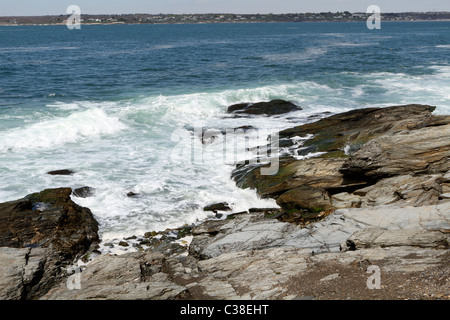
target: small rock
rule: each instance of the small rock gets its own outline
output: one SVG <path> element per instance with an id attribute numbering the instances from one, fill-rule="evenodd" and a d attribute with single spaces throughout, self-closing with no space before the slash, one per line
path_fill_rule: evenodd
<path id="1" fill-rule="evenodd" d="M 130 197 L 134 197 L 140 195 L 138 193 L 130 192 L 126 194 L 128 195 L 126 196 Z"/>
<path id="2" fill-rule="evenodd" d="M 144 234 L 144 238 L 148 238 L 147 239 L 151 237 L 155 237 L 158 233 L 155 231 L 151 231 L 153 232 L 147 232 Z"/>
<path id="3" fill-rule="evenodd" d="M 257 129 L 253 126 L 249 125 L 246 125 L 242 126 L 234 128 L 235 132 L 237 130 L 243 130 L 245 132 L 248 130 L 255 130 Z"/>
<path id="4" fill-rule="evenodd" d="M 319 280 L 320 282 L 329 281 L 340 278 L 340 274 L 338 273 L 334 273 L 336 274 L 332 274 L 325 277 Z"/>
<path id="5" fill-rule="evenodd" d="M 93 196 L 94 194 L 95 189 L 87 186 L 84 187 L 75 189 L 74 189 L 72 194 L 76 197 L 85 198 Z"/>
<path id="6" fill-rule="evenodd" d="M 192 234 L 192 231 L 193 225 L 186 225 L 176 230 L 177 231 L 177 235 L 178 239 L 183 238 Z"/>
<path id="7" fill-rule="evenodd" d="M 67 169 L 62 169 L 64 170 L 59 170 L 51 171 L 47 172 L 47 174 L 52 175 L 71 175 L 75 173 L 74 171 Z"/>
<path id="8" fill-rule="evenodd" d="M 120 241 L 119 244 L 119 246 L 126 247 L 130 246 L 129 245 L 128 243 L 124 241 Z"/>
<path id="9" fill-rule="evenodd" d="M 139 244 L 134 243 L 131 245 L 135 248 L 139 249 L 140 250 L 144 250 L 142 246 Z"/>
<path id="10" fill-rule="evenodd" d="M 214 211 L 212 212 L 221 211 L 228 211 L 232 210 L 226 202 L 220 202 L 222 203 L 217 203 L 206 206 L 202 209 L 205 211 Z"/>
<path id="11" fill-rule="evenodd" d="M 138 244 L 143 245 L 151 245 L 152 243 L 152 241 L 148 239 L 144 239 L 138 242 L 140 243 Z"/>

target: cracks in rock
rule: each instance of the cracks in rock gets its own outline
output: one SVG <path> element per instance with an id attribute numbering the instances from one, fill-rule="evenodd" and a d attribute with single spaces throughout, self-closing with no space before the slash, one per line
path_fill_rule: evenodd
<path id="1" fill-rule="evenodd" d="M 22 268 L 22 273 L 21 282 L 22 286 L 21 291 L 20 297 L 21 296 L 20 300 L 26 300 L 26 296 L 27 294 L 26 289 L 25 278 L 24 280 L 26 266 L 28 265 L 29 258 L 31 250 L 32 249 L 27 249 L 29 250 L 25 253 L 24 258 L 25 262 Z"/>
<path id="2" fill-rule="evenodd" d="M 28 266 L 32 250 L 31 247 L 25 255 L 25 264 L 23 268 L 22 281 L 22 285 L 21 300 L 28 300 L 33 297 L 28 296 L 37 284 L 38 286 L 43 277 L 45 272 L 45 265 L 47 260 L 45 259 L 40 260 L 38 265 L 36 269 L 33 273 L 31 279 L 25 279 L 24 277 L 26 273 L 26 267 Z"/>

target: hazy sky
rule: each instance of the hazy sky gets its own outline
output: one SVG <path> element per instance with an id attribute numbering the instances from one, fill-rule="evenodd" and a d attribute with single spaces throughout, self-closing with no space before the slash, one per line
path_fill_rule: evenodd
<path id="1" fill-rule="evenodd" d="M 0 0 L 0 16 L 23 15 L 36 15 L 65 14 L 66 8 L 70 5 L 77 5 L 81 8 L 82 14 L 107 13 L 286 13 L 291 12 L 300 13 L 304 12 L 339 11 L 364 12 L 369 5 L 378 5 L 383 12 L 428 11 L 450 11 L 450 0 L 328 0 L 124 0 L 16 0 Z"/>

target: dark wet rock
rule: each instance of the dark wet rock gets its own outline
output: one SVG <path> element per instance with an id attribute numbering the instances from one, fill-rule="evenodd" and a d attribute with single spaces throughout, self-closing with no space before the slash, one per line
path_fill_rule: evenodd
<path id="1" fill-rule="evenodd" d="M 247 132 L 249 130 L 256 130 L 257 128 L 253 126 L 249 125 L 245 125 L 243 126 L 237 127 L 233 129 L 235 133 L 238 133 L 240 131 Z"/>
<path id="2" fill-rule="evenodd" d="M 127 195 L 127 197 L 135 197 L 141 195 L 138 193 L 132 192 L 128 192 Z"/>
<path id="3" fill-rule="evenodd" d="M 29 195 L 25 198 L 0 204 L 0 245 L 3 257 L 17 257 L 10 261 L 20 267 L 16 271 L 10 270 L 17 278 L 21 285 L 17 286 L 13 283 L 4 284 L 8 287 L 18 287 L 15 294 L 9 293 L 4 299 L 35 299 L 46 293 L 50 288 L 62 279 L 65 274 L 65 267 L 84 254 L 90 249 L 94 250 L 99 241 L 98 232 L 98 224 L 89 209 L 79 206 L 72 201 L 70 197 L 73 189 L 67 188 L 49 189 Z M 19 270 L 26 270 L 25 274 Z"/>
<path id="4" fill-rule="evenodd" d="M 242 103 L 233 105 L 228 107 L 227 113 L 231 113 L 235 115 L 277 115 L 286 113 L 294 111 L 302 110 L 302 108 L 290 102 L 283 100 L 273 100 L 268 102 L 250 103 Z"/>
<path id="5" fill-rule="evenodd" d="M 214 211 L 212 212 L 221 211 L 230 211 L 231 209 L 229 206 L 229 204 L 225 202 L 220 202 L 222 203 L 217 203 L 205 206 L 203 209 L 205 211 Z"/>
<path id="6" fill-rule="evenodd" d="M 75 173 L 74 171 L 67 169 L 62 169 L 64 170 L 59 170 L 51 171 L 47 172 L 47 174 L 52 175 L 71 175 Z"/>
<path id="7" fill-rule="evenodd" d="M 74 188 L 72 195 L 76 197 L 85 198 L 94 196 L 95 192 L 95 189 L 87 186 L 79 188 L 75 189 Z"/>
<path id="8" fill-rule="evenodd" d="M 79 206 L 72 201 L 70 197 L 73 189 L 67 188 L 61 188 L 59 189 L 48 189 L 41 192 L 32 194 L 22 199 L 0 204 L 0 246 L 20 248 L 30 246 L 49 247 L 70 257 L 75 257 L 77 254 L 85 252 L 92 244 L 98 242 L 98 224 L 89 209 Z M 42 210 L 33 209 L 35 204 L 47 204 Z"/>

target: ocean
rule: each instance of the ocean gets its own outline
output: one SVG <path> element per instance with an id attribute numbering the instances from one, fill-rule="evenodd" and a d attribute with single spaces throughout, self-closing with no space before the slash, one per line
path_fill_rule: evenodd
<path id="1" fill-rule="evenodd" d="M 104 242 L 201 221 L 211 216 L 203 207 L 214 202 L 228 202 L 235 213 L 253 207 L 277 207 L 273 199 L 259 199 L 254 190 L 240 190 L 230 178 L 235 162 L 248 156 L 247 148 L 238 152 L 217 140 L 202 144 L 195 134 L 208 127 L 219 131 L 248 125 L 258 129 L 252 132 L 264 141 L 270 133 L 312 121 L 317 116 L 360 108 L 419 103 L 437 106 L 435 114 L 450 114 L 450 22 L 383 22 L 380 30 L 368 30 L 365 23 L 329 23 L 193 24 L 173 25 L 82 25 L 80 30 L 70 30 L 64 26 L 0 26 L 0 202 L 18 199 L 47 188 L 89 186 L 95 189 L 94 197 L 72 199 L 77 203 L 90 208 L 100 224 L 100 235 Z M 278 116 L 232 117 L 226 113 L 227 107 L 235 103 L 268 101 L 273 99 L 289 100 L 301 106 L 301 110 Z M 69 176 L 53 176 L 45 173 L 57 169 L 71 169 L 76 173 Z M 237 141 L 248 141 L 250 150 L 254 139 L 237 134 Z M 130 191 L 139 196 L 127 197 Z"/>

